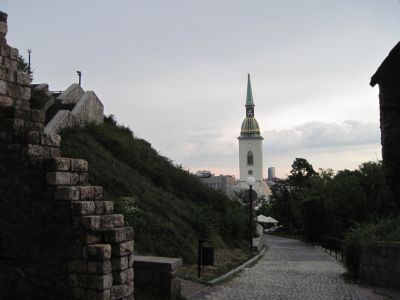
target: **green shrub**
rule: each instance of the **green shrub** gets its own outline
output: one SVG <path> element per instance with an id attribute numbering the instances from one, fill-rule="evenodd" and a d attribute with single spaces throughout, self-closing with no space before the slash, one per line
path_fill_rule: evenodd
<path id="1" fill-rule="evenodd" d="M 357 278 L 360 259 L 361 243 L 367 241 L 400 241 L 400 217 L 396 218 L 391 218 L 378 220 L 378 222 L 358 224 L 351 229 L 345 236 L 344 250 L 345 258 L 345 263 L 350 275 L 355 278 Z"/>
<path id="2" fill-rule="evenodd" d="M 349 240 L 351 241 L 346 241 L 344 246 L 345 264 L 349 274 L 351 278 L 357 278 L 358 276 L 360 259 L 361 251 L 360 243 L 359 241 Z"/>

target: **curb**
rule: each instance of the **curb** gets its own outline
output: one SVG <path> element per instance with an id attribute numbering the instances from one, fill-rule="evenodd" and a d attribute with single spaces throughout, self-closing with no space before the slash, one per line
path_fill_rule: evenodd
<path id="1" fill-rule="evenodd" d="M 265 253 L 267 249 L 267 248 L 265 245 L 258 254 L 247 261 L 245 262 L 241 265 L 225 274 L 219 277 L 207 282 L 206 284 L 211 285 L 215 285 L 235 275 L 241 271 L 245 268 L 252 264 L 261 258 Z"/>

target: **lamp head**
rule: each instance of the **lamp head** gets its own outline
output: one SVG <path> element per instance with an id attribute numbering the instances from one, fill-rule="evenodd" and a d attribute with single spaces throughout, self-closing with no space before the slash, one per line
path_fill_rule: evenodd
<path id="1" fill-rule="evenodd" d="M 250 176 L 249 176 L 246 181 L 249 186 L 253 186 L 255 182 L 256 181 L 254 177 Z"/>

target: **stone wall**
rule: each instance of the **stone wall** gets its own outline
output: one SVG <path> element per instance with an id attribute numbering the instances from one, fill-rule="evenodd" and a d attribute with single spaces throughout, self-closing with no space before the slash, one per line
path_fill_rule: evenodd
<path id="1" fill-rule="evenodd" d="M 400 209 L 400 41 L 390 52 L 388 56 L 383 62 L 371 79 L 371 86 L 379 84 L 380 94 L 379 93 L 380 115 L 381 139 L 383 164 L 385 172 L 385 176 L 388 184 L 399 209 Z"/>
<path id="2" fill-rule="evenodd" d="M 135 256 L 134 262 L 135 274 L 135 283 L 138 288 L 139 292 L 148 288 L 153 291 L 157 291 L 152 297 L 159 299 L 168 300 L 176 299 L 180 296 L 181 286 L 181 280 L 176 277 L 176 271 L 182 264 L 182 259 L 178 258 L 157 257 L 151 256 Z"/>
<path id="3" fill-rule="evenodd" d="M 400 242 L 371 242 L 362 244 L 361 248 L 359 270 L 359 279 L 367 283 L 380 286 L 384 286 L 399 289 L 400 287 Z"/>
<path id="4" fill-rule="evenodd" d="M 84 126 L 88 124 L 101 124 L 104 120 L 104 106 L 97 96 L 93 91 L 85 91 L 77 84 L 73 84 L 59 95 L 51 106 L 46 108 L 47 113 L 52 110 L 57 112 L 51 115 L 51 120 L 45 125 L 45 133 L 50 135 L 59 133 L 61 129 L 74 126 Z"/>
<path id="5" fill-rule="evenodd" d="M 49 136 L 44 133 L 44 112 L 30 109 L 30 79 L 28 75 L 17 70 L 18 50 L 7 45 L 6 39 L 7 27 L 7 14 L 0 12 L 0 188 L 0 299 L 133 299 L 133 229 L 124 225 L 124 215 L 113 214 L 113 203 L 102 199 L 102 187 L 88 185 L 88 165 L 85 160 L 60 157 L 60 139 L 58 135 Z"/>
<path id="6" fill-rule="evenodd" d="M 103 105 L 96 95 L 93 91 L 86 91 L 72 110 L 71 113 L 78 121 L 81 126 L 90 123 L 99 124 L 103 123 L 104 119 L 104 115 L 103 111 L 104 111 Z"/>

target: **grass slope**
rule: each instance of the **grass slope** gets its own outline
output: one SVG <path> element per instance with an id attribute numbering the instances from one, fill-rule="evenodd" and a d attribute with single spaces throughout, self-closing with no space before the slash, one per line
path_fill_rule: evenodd
<path id="1" fill-rule="evenodd" d="M 63 156 L 86 159 L 89 163 L 89 172 L 91 184 L 103 186 L 105 192 L 104 199 L 116 201 L 116 210 L 125 214 L 126 223 L 135 227 L 135 248 L 139 253 L 166 256 L 182 257 L 186 263 L 194 263 L 196 256 L 198 238 L 209 238 L 216 248 L 245 246 L 247 214 L 245 208 L 238 203 L 232 201 L 222 193 L 208 188 L 201 183 L 198 179 L 179 166 L 174 165 L 169 159 L 160 155 L 145 140 L 135 137 L 129 128 L 118 125 L 112 116 L 105 119 L 105 124 L 88 126 L 84 129 L 76 128 L 67 129 L 62 132 L 62 152 Z"/>

